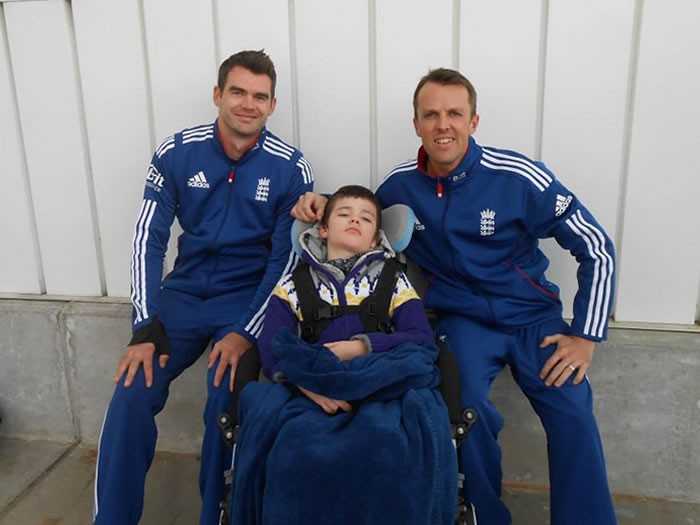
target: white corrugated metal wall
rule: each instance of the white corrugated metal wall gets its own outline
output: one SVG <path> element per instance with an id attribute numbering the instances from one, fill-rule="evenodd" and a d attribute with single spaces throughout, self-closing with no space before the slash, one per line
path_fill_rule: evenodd
<path id="1" fill-rule="evenodd" d="M 354 0 L 0 0 L 0 294 L 127 297 L 130 244 L 147 164 L 155 144 L 179 128 L 212 121 L 216 114 L 211 98 L 218 62 L 240 48 L 265 48 L 275 61 L 279 76 L 278 107 L 269 127 L 302 149 L 315 166 L 318 190 L 330 191 L 342 183 L 355 182 L 375 186 L 393 165 L 412 156 L 418 145 L 411 123 L 411 97 L 416 82 L 430 67 L 449 66 L 461 69 L 478 87 L 481 124 L 476 139 L 485 144 L 516 149 L 544 161 L 586 203 L 616 240 L 619 270 L 615 317 L 618 321 L 691 324 L 699 317 L 700 275 L 700 170 L 694 163 L 699 140 L 700 102 L 696 92 L 700 81 L 700 2 L 689 0 Z M 575 262 L 553 243 L 544 244 L 553 261 L 549 276 L 561 284 L 565 298 L 573 297 Z"/>

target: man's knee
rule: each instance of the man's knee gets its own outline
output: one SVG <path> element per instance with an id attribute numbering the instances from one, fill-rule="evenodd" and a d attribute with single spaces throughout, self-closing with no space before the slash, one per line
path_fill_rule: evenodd
<path id="1" fill-rule="evenodd" d="M 150 387 L 146 386 L 143 372 L 139 371 L 129 387 L 124 387 L 124 378 L 122 378 L 115 389 L 113 396 L 112 405 L 117 405 L 126 407 L 129 411 L 135 413 L 149 406 L 152 412 L 159 412 L 164 406 L 167 396 L 167 391 L 161 385 L 155 384 Z"/>

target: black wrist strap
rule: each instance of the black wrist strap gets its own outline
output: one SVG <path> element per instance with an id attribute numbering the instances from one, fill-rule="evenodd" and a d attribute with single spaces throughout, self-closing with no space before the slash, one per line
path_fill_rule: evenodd
<path id="1" fill-rule="evenodd" d="M 170 355 L 169 342 L 165 328 L 156 315 L 151 318 L 151 322 L 150 324 L 139 329 L 134 333 L 129 343 L 130 347 L 132 345 L 149 342 L 154 344 L 158 353 L 162 355 Z"/>

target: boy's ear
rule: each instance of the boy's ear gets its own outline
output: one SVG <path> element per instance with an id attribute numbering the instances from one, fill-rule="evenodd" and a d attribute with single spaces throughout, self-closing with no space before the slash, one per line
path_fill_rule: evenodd
<path id="1" fill-rule="evenodd" d="M 318 229 L 320 237 L 325 240 L 326 239 L 328 238 L 328 228 L 324 226 L 320 225 Z"/>

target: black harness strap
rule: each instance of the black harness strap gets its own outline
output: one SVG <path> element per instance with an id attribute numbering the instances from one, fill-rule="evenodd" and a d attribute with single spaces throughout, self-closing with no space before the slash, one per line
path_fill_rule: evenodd
<path id="1" fill-rule="evenodd" d="M 389 333 L 394 332 L 390 322 L 389 310 L 395 286 L 400 273 L 404 267 L 395 257 L 386 261 L 381 273 L 377 284 L 374 289 L 373 293 L 362 301 L 359 306 L 360 311 L 359 314 L 366 332 L 380 332 Z"/>
<path id="2" fill-rule="evenodd" d="M 301 328 L 301 336 L 303 340 L 312 343 L 317 341 L 320 333 L 327 324 L 338 315 L 338 306 L 334 306 L 322 300 L 317 293 L 310 273 L 310 269 L 308 263 L 300 262 L 292 273 L 292 277 L 295 284 L 297 297 L 302 315 Z"/>
<path id="3" fill-rule="evenodd" d="M 295 283 L 297 297 L 303 319 L 300 324 L 302 340 L 312 343 L 316 342 L 324 329 L 334 318 L 353 313 L 358 313 L 363 324 L 365 332 L 381 332 L 390 333 L 394 330 L 390 323 L 389 309 L 394 289 L 399 273 L 406 266 L 395 257 L 386 261 L 373 292 L 358 305 L 333 306 L 321 299 L 315 288 L 308 263 L 301 262 L 292 273 L 292 277 Z"/>

